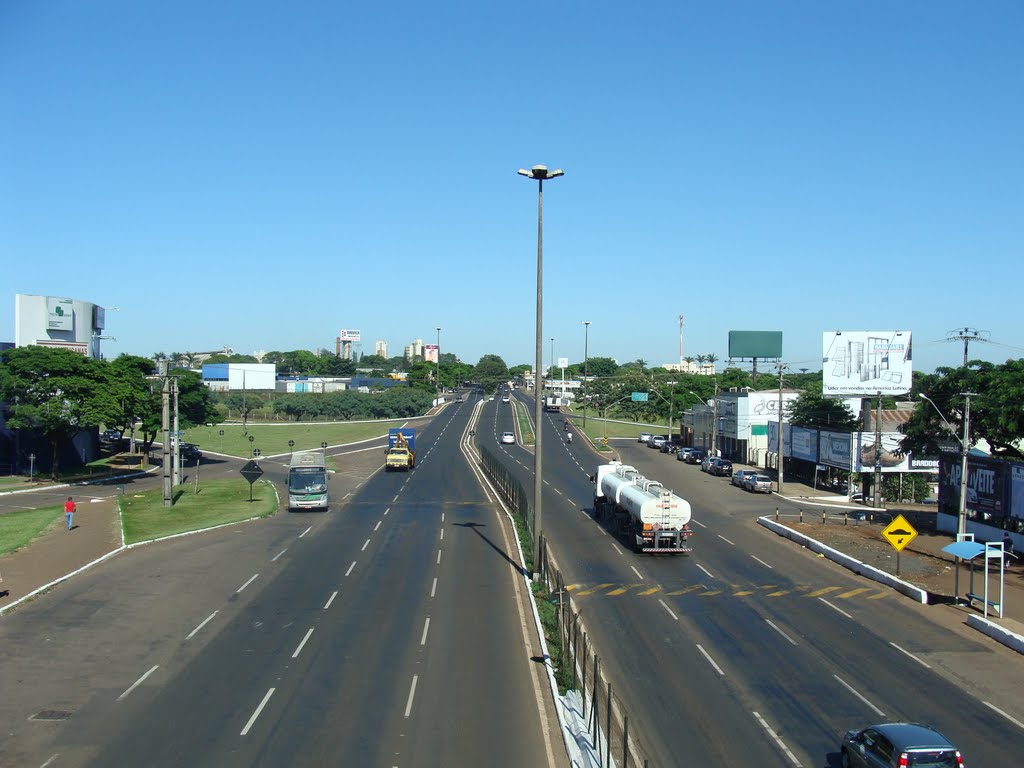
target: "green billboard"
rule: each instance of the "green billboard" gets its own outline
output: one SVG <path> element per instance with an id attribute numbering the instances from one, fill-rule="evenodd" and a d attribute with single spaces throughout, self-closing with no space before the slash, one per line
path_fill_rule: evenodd
<path id="1" fill-rule="evenodd" d="M 782 359 L 782 331 L 728 331 L 728 358 L 733 359 Z"/>

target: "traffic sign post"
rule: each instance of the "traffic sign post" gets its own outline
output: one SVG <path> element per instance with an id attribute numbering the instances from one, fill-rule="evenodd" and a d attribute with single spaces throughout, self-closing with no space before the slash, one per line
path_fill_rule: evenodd
<path id="1" fill-rule="evenodd" d="M 248 481 L 250 488 L 249 501 L 251 504 L 253 500 L 252 491 L 252 487 L 255 481 L 259 479 L 264 473 L 255 460 L 250 460 L 247 464 L 243 466 L 240 472 L 244 478 Z"/>
<path id="2" fill-rule="evenodd" d="M 896 575 L 900 576 L 900 552 L 919 534 L 916 530 L 903 516 L 902 514 L 898 514 L 882 532 L 882 536 L 889 542 L 897 552 L 896 571 Z"/>

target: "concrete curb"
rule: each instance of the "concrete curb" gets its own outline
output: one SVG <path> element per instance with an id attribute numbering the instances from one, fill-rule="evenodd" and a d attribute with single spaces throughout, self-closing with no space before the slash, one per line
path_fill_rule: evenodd
<path id="1" fill-rule="evenodd" d="M 0 491 L 0 496 L 24 494 L 65 488 L 72 487 L 79 487 L 100 484 L 107 484 L 122 480 L 137 478 L 152 474 L 158 467 L 153 467 L 144 471 L 137 470 L 129 473 L 116 475 L 90 480 L 77 481 L 22 489 L 4 491 Z"/>
<path id="2" fill-rule="evenodd" d="M 824 556 L 848 569 L 875 581 L 886 585 L 922 604 L 928 604 L 928 592 L 872 566 L 868 565 L 789 528 L 767 517 L 760 517 L 757 522 L 777 534 L 790 539 Z"/>
<path id="3" fill-rule="evenodd" d="M 980 616 L 970 615 L 967 618 L 967 625 L 977 630 L 1019 653 L 1024 654 L 1024 636 L 1016 634 L 1001 626 Z"/>

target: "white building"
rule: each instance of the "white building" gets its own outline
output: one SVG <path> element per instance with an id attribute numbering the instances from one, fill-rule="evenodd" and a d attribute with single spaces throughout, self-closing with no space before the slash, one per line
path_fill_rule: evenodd
<path id="1" fill-rule="evenodd" d="M 379 339 L 375 341 L 374 354 L 382 358 L 387 359 L 388 355 L 388 346 L 385 340 Z"/>
<path id="2" fill-rule="evenodd" d="M 406 360 L 412 361 L 425 359 L 424 358 L 425 351 L 422 339 L 414 339 L 412 343 L 404 348 L 404 356 Z"/>
<path id="3" fill-rule="evenodd" d="M 104 337 L 105 309 L 101 306 L 76 299 L 22 294 L 15 294 L 15 346 L 21 347 L 34 345 L 67 348 L 93 358 L 101 359 L 100 342 Z"/>

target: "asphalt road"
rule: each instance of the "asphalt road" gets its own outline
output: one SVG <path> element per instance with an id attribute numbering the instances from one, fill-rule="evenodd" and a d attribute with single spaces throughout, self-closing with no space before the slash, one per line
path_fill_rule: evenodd
<path id="1" fill-rule="evenodd" d="M 1018 654 L 943 621 L 943 606 L 921 606 L 770 534 L 753 521 L 784 502 L 773 496 L 754 496 L 636 442 L 615 443 L 626 461 L 691 501 L 694 518 L 693 556 L 636 556 L 591 518 L 593 488 L 588 479 L 602 459 L 579 441 L 566 446 L 560 416 L 544 414 L 545 531 L 608 676 L 630 717 L 630 724 L 652 766 L 689 765 L 839 766 L 838 744 L 845 729 L 882 721 L 904 719 L 931 723 L 961 747 L 969 765 L 1011 765 L 1020 761 L 1024 716 L 1018 700 L 1024 673 Z M 509 463 L 531 484 L 532 459 L 518 446 L 504 447 Z"/>
<path id="2" fill-rule="evenodd" d="M 540 652 L 523 639 L 528 620 L 517 599 L 524 589 L 513 565 L 514 549 L 503 532 L 495 506 L 480 489 L 459 449 L 472 401 L 448 409 L 418 433 L 418 467 L 410 473 L 373 472 L 382 462 L 382 448 L 338 458 L 329 513 L 293 513 L 136 549 L 86 573 L 3 619 L 0 636 L 8 661 L 0 670 L 0 717 L 13 724 L 0 748 L 1 765 L 292 766 L 338 764 L 367 766 L 548 765 L 553 757 L 545 742 L 541 667 L 529 659 Z M 33 714 L 69 712 L 58 721 L 28 720 Z M 265 459 L 268 477 L 283 478 L 283 467 Z"/>

